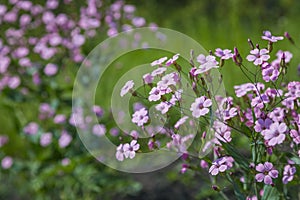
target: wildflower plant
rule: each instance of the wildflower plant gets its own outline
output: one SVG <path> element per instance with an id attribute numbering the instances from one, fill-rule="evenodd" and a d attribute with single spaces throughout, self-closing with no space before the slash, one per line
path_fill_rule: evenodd
<path id="1" fill-rule="evenodd" d="M 236 47 L 232 50 L 217 48 L 214 53 L 210 51 L 209 55 L 202 54 L 194 56 L 192 50 L 189 62 L 181 62 L 180 54 L 176 54 L 170 58 L 163 57 L 151 62 L 152 72 L 139 76 L 143 81 L 141 88 L 133 88 L 134 80 L 129 80 L 120 91 L 121 96 L 131 96 L 144 107 L 135 111 L 132 116 L 132 122 L 140 127 L 135 137 L 128 135 L 128 143 L 121 143 L 116 149 L 116 159 L 123 163 L 126 158 L 134 159 L 135 154 L 150 152 L 160 148 L 165 148 L 175 152 L 182 157 L 183 163 L 181 173 L 192 171 L 208 174 L 213 189 L 220 192 L 224 199 L 228 198 L 218 184 L 222 185 L 226 181 L 231 184 L 237 199 L 283 199 L 294 198 L 295 192 L 288 190 L 299 185 L 300 144 L 300 116 L 299 112 L 300 82 L 296 81 L 284 82 L 287 70 L 296 70 L 289 64 L 293 56 L 289 51 L 276 50 L 276 43 L 284 39 L 284 36 L 273 36 L 270 31 L 264 31 L 261 44 L 254 45 L 250 39 L 247 40 L 250 45 L 249 53 L 243 58 Z M 227 68 L 228 67 L 238 67 L 248 83 L 234 86 L 235 95 L 225 96 L 214 95 L 209 84 L 212 70 Z M 147 125 L 156 117 L 149 114 L 149 109 L 154 109 L 162 115 L 165 123 L 160 125 L 159 136 L 150 134 Z M 179 130 L 184 125 L 198 128 L 195 134 L 187 129 L 190 134 L 183 134 Z M 193 92 L 185 90 L 185 79 L 191 87 Z M 138 137 L 140 133 L 148 134 L 149 138 Z M 244 141 L 244 146 L 237 146 L 237 141 Z M 285 32 L 285 37 L 294 44 L 290 36 Z M 190 97 L 190 101 L 187 105 L 185 97 Z"/>

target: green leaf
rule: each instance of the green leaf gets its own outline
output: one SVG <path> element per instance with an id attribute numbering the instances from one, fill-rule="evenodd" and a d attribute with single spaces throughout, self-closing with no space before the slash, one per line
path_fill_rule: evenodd
<path id="1" fill-rule="evenodd" d="M 276 188 L 269 185 L 265 185 L 263 190 L 264 192 L 262 199 L 263 200 L 271 200 L 269 199 L 275 200 L 279 200 L 280 198 L 278 190 Z"/>

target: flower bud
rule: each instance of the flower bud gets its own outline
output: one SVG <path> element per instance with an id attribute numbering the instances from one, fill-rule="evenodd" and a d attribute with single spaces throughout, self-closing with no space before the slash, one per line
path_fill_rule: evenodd
<path id="1" fill-rule="evenodd" d="M 269 41 L 268 44 L 268 48 L 267 48 L 270 54 L 272 52 L 273 48 L 273 43 Z"/>
<path id="2" fill-rule="evenodd" d="M 212 189 L 216 191 L 220 191 L 220 188 L 216 185 L 212 185 Z"/>
<path id="3" fill-rule="evenodd" d="M 285 32 L 284 35 L 292 44 L 295 44 L 294 40 L 292 39 L 288 32 Z"/>
<path id="4" fill-rule="evenodd" d="M 248 38 L 248 44 L 249 44 L 251 49 L 253 50 L 254 49 L 254 45 L 251 40 L 251 39 Z"/>

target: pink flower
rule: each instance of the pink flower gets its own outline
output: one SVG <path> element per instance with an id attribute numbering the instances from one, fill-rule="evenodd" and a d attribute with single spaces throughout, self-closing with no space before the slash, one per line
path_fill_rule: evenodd
<path id="1" fill-rule="evenodd" d="M 152 62 L 151 65 L 151 66 L 162 65 L 162 63 L 166 61 L 168 58 L 166 57 L 162 57 L 164 58 L 161 58 Z"/>
<path id="2" fill-rule="evenodd" d="M 40 145 L 44 147 L 48 146 L 52 141 L 52 133 L 45 133 L 41 135 L 40 140 Z"/>
<path id="3" fill-rule="evenodd" d="M 3 158 L 1 162 L 2 168 L 4 169 L 8 169 L 12 166 L 13 162 L 13 159 L 9 156 L 7 156 Z"/>
<path id="4" fill-rule="evenodd" d="M 178 129 L 179 127 L 185 123 L 188 118 L 188 116 L 183 116 L 185 117 L 180 118 L 176 123 L 174 126 L 174 128 Z"/>
<path id="5" fill-rule="evenodd" d="M 260 65 L 265 61 L 269 60 L 270 56 L 271 55 L 268 55 L 269 51 L 266 49 L 262 49 L 260 50 L 256 48 L 256 49 L 250 51 L 250 53 L 246 58 L 248 61 L 253 62 L 254 60 L 254 65 Z"/>
<path id="6" fill-rule="evenodd" d="M 151 84 L 153 82 L 154 78 L 150 73 L 146 73 L 148 74 L 143 75 L 143 80 L 145 84 Z"/>
<path id="7" fill-rule="evenodd" d="M 138 125 L 138 126 L 142 126 L 146 123 L 147 123 L 149 118 L 148 115 L 148 111 L 144 108 L 141 109 L 135 112 L 132 116 L 132 122 Z"/>
<path id="8" fill-rule="evenodd" d="M 264 162 L 266 163 L 262 164 L 261 163 L 256 166 L 256 171 L 261 172 L 257 174 L 256 173 L 255 179 L 259 182 L 265 181 L 263 182 L 268 185 L 269 185 L 273 184 L 272 179 L 273 178 L 277 178 L 278 176 L 278 172 L 275 168 L 274 170 L 273 164 L 269 162 Z"/>
<path id="9" fill-rule="evenodd" d="M 295 144 L 300 144 L 300 132 L 294 129 L 290 131 L 290 135 L 292 138 Z"/>
<path id="10" fill-rule="evenodd" d="M 136 140 L 132 140 L 129 145 L 128 143 L 124 144 L 123 148 L 124 152 L 124 156 L 127 158 L 133 159 L 135 156 L 136 152 L 140 147 L 140 146 L 137 142 Z"/>
<path id="11" fill-rule="evenodd" d="M 265 137 L 263 138 L 269 142 L 266 143 L 270 146 L 275 146 L 276 144 L 280 144 L 284 141 L 286 136 L 285 134 L 287 130 L 287 127 L 285 123 L 280 123 L 279 125 L 279 122 L 274 122 L 276 123 L 271 124 L 269 129 L 262 131 L 262 135 Z"/>
<path id="12" fill-rule="evenodd" d="M 277 42 L 278 40 L 282 40 L 285 38 L 281 36 L 272 36 L 271 32 L 269 31 L 263 31 L 263 34 L 262 39 L 272 42 Z"/>
<path id="13" fill-rule="evenodd" d="M 56 74 L 58 70 L 58 69 L 57 65 L 50 63 L 46 65 L 44 69 L 44 73 L 48 76 L 52 76 Z"/>
<path id="14" fill-rule="evenodd" d="M 162 95 L 169 93 L 172 91 L 169 87 L 165 88 L 159 87 L 153 87 L 149 93 L 149 95 L 148 100 L 151 101 L 156 101 L 160 100 Z"/>
<path id="15" fill-rule="evenodd" d="M 62 131 L 62 133 L 59 139 L 59 146 L 60 148 L 64 148 L 68 146 L 72 140 L 72 136 L 71 135 L 66 132 L 68 131 Z"/>
<path id="16" fill-rule="evenodd" d="M 37 123 L 33 122 L 30 123 L 26 126 L 23 128 L 24 133 L 31 135 L 33 135 L 37 134 L 39 127 Z"/>
<path id="17" fill-rule="evenodd" d="M 209 173 L 214 176 L 218 174 L 219 172 L 223 172 L 233 167 L 234 158 L 233 160 L 233 158 L 229 156 L 224 156 L 226 157 L 222 157 L 215 160 L 212 164 L 212 165 L 209 170 Z"/>
<path id="18" fill-rule="evenodd" d="M 214 56 L 209 55 L 205 57 L 203 54 L 201 54 L 197 57 L 197 61 L 201 64 L 200 65 L 196 71 L 195 70 L 194 75 L 197 75 L 208 71 L 212 69 L 213 68 L 218 68 L 219 66 L 218 67 L 218 62 L 216 61 Z"/>
<path id="19" fill-rule="evenodd" d="M 120 95 L 122 97 L 130 91 L 134 86 L 134 82 L 131 80 L 127 82 L 126 83 L 121 90 Z"/>
<path id="20" fill-rule="evenodd" d="M 151 73 L 151 77 L 152 75 L 153 77 L 159 75 L 160 75 L 166 71 L 168 69 L 164 67 L 161 67 L 156 69 Z"/>
<path id="21" fill-rule="evenodd" d="M 9 140 L 9 138 L 5 135 L 0 135 L 0 148 L 6 144 Z"/>
<path id="22" fill-rule="evenodd" d="M 97 136 L 101 136 L 105 135 L 106 131 L 106 129 L 105 125 L 101 124 L 97 124 L 93 126 L 92 133 Z"/>
<path id="23" fill-rule="evenodd" d="M 192 115 L 197 118 L 200 118 L 198 117 L 202 116 L 206 115 L 209 111 L 209 107 L 211 107 L 212 103 L 213 102 L 209 99 L 208 99 L 204 96 L 203 96 L 199 98 L 196 98 L 195 102 L 192 104 L 190 110 L 192 111 Z"/>
<path id="24" fill-rule="evenodd" d="M 161 102 L 161 103 L 155 106 L 156 110 L 160 111 L 162 115 L 163 114 L 164 114 L 168 112 L 172 105 L 169 103 L 165 102 Z"/>
<path id="25" fill-rule="evenodd" d="M 225 60 L 229 59 L 233 57 L 233 53 L 232 55 L 231 50 L 227 49 L 221 50 L 223 49 L 218 48 L 215 50 L 215 54 L 218 58 L 219 57 L 224 60 Z"/>
<path id="26" fill-rule="evenodd" d="M 162 77 L 162 80 L 157 83 L 157 86 L 162 88 L 166 88 L 171 85 L 172 85 L 176 86 L 178 74 L 176 73 L 171 73 L 169 74 L 168 74 Z"/>
<path id="27" fill-rule="evenodd" d="M 69 158 L 65 158 L 61 160 L 61 162 L 62 166 L 66 166 L 70 164 L 70 159 Z"/>
<path id="28" fill-rule="evenodd" d="M 124 155 L 123 144 L 121 144 L 117 147 L 116 151 L 116 155 L 115 155 L 117 160 L 119 161 L 123 161 L 125 156 Z"/>
<path id="29" fill-rule="evenodd" d="M 171 66 L 169 65 L 174 64 L 179 57 L 180 54 L 175 54 L 173 57 L 166 62 L 166 66 Z"/>
<path id="30" fill-rule="evenodd" d="M 55 116 L 53 120 L 55 124 L 63 124 L 66 120 L 66 116 L 63 114 L 59 114 Z"/>
<path id="31" fill-rule="evenodd" d="M 291 181 L 293 180 L 294 176 L 295 172 L 296 174 L 296 169 L 293 165 L 293 167 L 290 165 L 286 165 L 284 168 L 283 176 L 282 180 L 284 184 L 286 184 Z"/>

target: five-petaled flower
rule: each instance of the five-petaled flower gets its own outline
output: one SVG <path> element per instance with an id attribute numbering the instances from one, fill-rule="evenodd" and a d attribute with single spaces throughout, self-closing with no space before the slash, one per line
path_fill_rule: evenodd
<path id="1" fill-rule="evenodd" d="M 215 54 L 218 58 L 219 57 L 224 60 L 225 60 L 229 59 L 233 57 L 233 53 L 232 55 L 231 50 L 227 49 L 221 50 L 223 49 L 218 48 L 215 50 Z"/>
<path id="2" fill-rule="evenodd" d="M 142 126 L 146 123 L 147 123 L 149 118 L 148 116 L 148 112 L 145 108 L 141 108 L 141 109 L 135 112 L 132 116 L 132 122 L 138 125 L 138 126 Z"/>
<path id="3" fill-rule="evenodd" d="M 283 123 L 283 122 L 279 124 L 279 122 L 274 122 L 276 123 L 271 124 L 269 129 L 262 131 L 262 135 L 263 135 L 265 140 L 266 140 L 268 145 L 270 146 L 274 146 L 277 144 L 281 144 L 285 140 L 286 136 L 287 127 L 285 123 Z"/>
<path id="4" fill-rule="evenodd" d="M 273 164 L 269 162 L 265 162 L 264 164 L 261 163 L 256 166 L 256 171 L 260 172 L 257 175 L 256 173 L 255 179 L 259 182 L 265 181 L 263 182 L 268 185 L 274 184 L 273 183 L 272 179 L 279 177 L 278 176 L 278 172 L 275 168 L 274 170 Z"/>
<path id="5" fill-rule="evenodd" d="M 269 52 L 267 49 L 263 49 L 259 50 L 258 48 L 255 49 L 250 51 L 250 54 L 245 58 L 249 61 L 254 63 L 254 65 L 261 65 L 264 61 L 268 61 L 270 57 Z"/>
<path id="6" fill-rule="evenodd" d="M 197 97 L 194 103 L 192 104 L 190 109 L 192 112 L 193 117 L 198 118 L 201 116 L 202 116 L 206 115 L 209 111 L 209 107 L 211 107 L 212 103 L 212 101 L 206 97 L 204 96 L 202 96 L 198 98 Z"/>
<path id="7" fill-rule="evenodd" d="M 194 75 L 197 75 L 208 71 L 212 69 L 213 68 L 218 68 L 219 66 L 218 67 L 218 62 L 216 61 L 216 57 L 211 55 L 206 56 L 202 54 L 200 54 L 197 58 L 197 60 L 200 64 L 200 66 L 195 70 Z"/>

